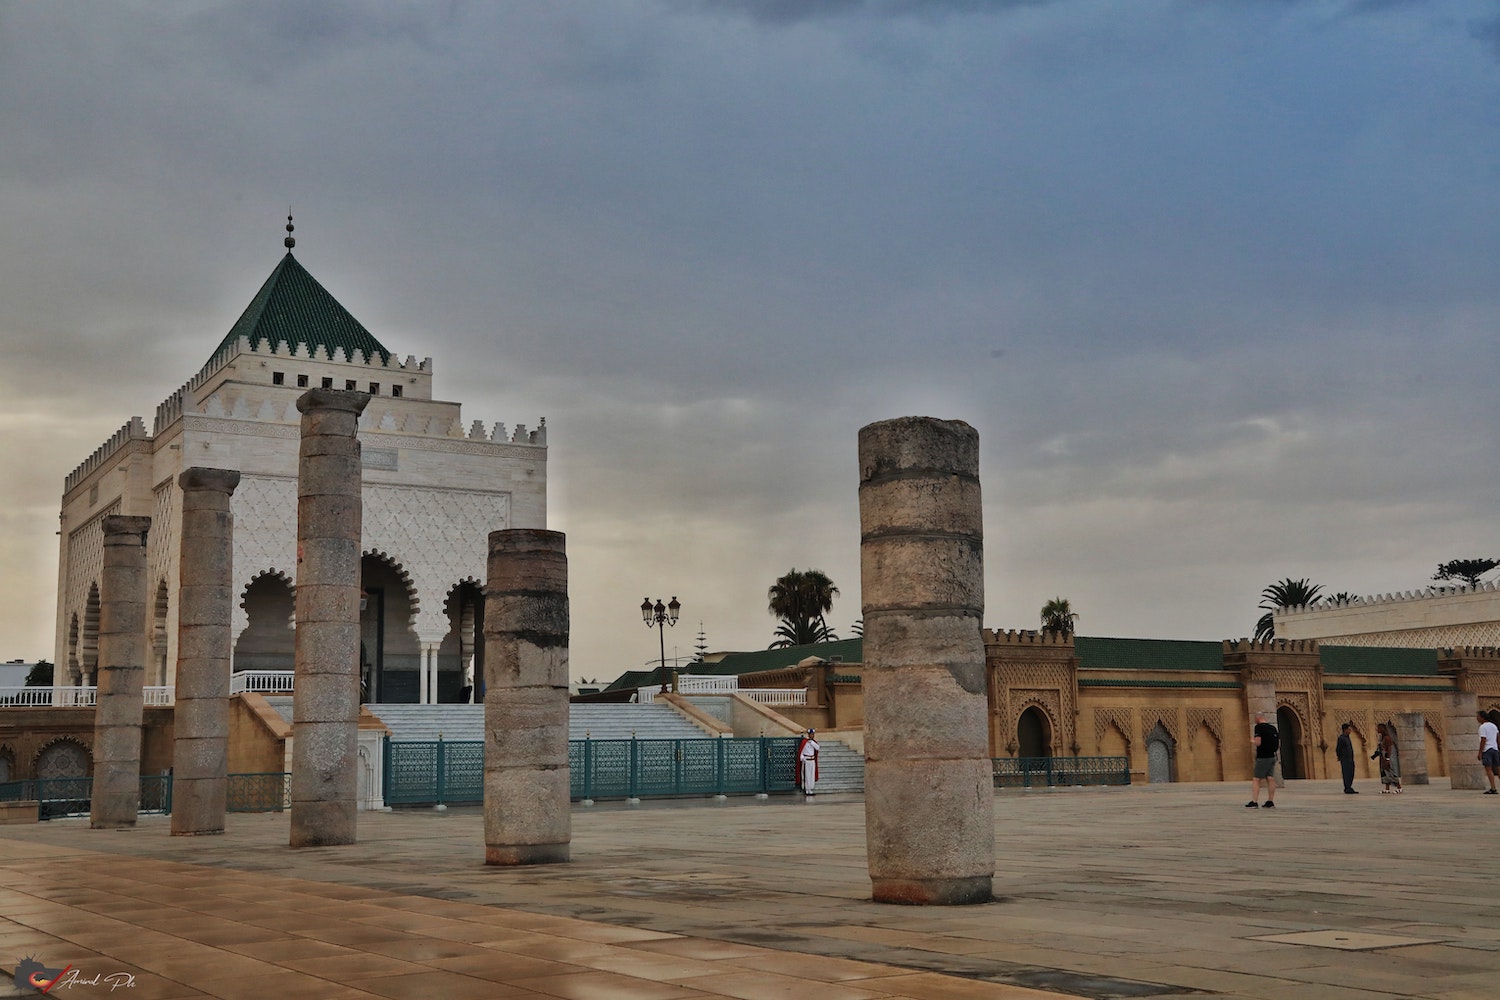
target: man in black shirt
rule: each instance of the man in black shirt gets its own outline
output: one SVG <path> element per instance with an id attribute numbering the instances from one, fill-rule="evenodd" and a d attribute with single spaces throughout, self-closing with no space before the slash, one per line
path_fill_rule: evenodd
<path id="1" fill-rule="evenodd" d="M 1246 804 L 1246 808 L 1259 808 L 1260 783 L 1264 779 L 1266 783 L 1267 795 L 1266 808 L 1274 808 L 1274 798 L 1275 782 L 1274 772 L 1279 744 L 1279 737 L 1276 727 L 1268 723 L 1265 713 L 1256 713 L 1252 741 L 1255 751 L 1254 769 L 1252 780 L 1252 799 Z"/>

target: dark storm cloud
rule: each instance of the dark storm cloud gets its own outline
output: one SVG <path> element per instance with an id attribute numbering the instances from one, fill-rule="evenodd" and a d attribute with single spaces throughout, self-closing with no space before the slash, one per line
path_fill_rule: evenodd
<path id="1" fill-rule="evenodd" d="M 639 597 L 676 587 L 716 647 L 768 643 L 764 588 L 791 565 L 826 568 L 845 592 L 840 628 L 858 604 L 853 448 L 861 424 L 911 412 L 966 419 L 982 433 L 993 627 L 1031 625 L 1041 601 L 1060 593 L 1085 606 L 1089 630 L 1222 639 L 1272 578 L 1311 575 L 1354 591 L 1409 588 L 1487 528 L 1499 434 L 1487 404 L 1500 302 L 1492 262 L 1500 257 L 1500 85 L 1493 6 L 1476 2 L 1305 4 L 1280 0 L 998 3 L 598 3 L 243 5 L 0 6 L 0 243 L 6 286 L 0 328 L 10 352 L 1 406 L 11 427 L 53 428 L 56 440 L 7 457 L 38 475 L 5 497 L 50 542 L 60 477 L 131 414 L 149 412 L 203 361 L 277 261 L 287 202 L 297 214 L 298 259 L 397 353 L 436 358 L 438 395 L 463 401 L 466 419 L 550 424 L 552 526 L 568 531 L 580 621 L 620 620 L 631 633 L 579 629 L 577 669 L 606 675 L 639 630 Z M 15 607 L 32 607 L 55 566 L 15 573 Z"/>

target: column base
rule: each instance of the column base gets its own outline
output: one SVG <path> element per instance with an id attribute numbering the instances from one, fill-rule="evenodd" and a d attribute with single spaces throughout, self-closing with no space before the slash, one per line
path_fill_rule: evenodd
<path id="1" fill-rule="evenodd" d="M 525 845 L 487 845 L 485 863 L 489 865 L 506 866 L 565 863 L 570 861 L 570 844 L 557 844 Z"/>
<path id="2" fill-rule="evenodd" d="M 953 879 L 872 879 L 872 898 L 874 902 L 904 905 L 973 905 L 993 902 L 993 879 L 989 876 Z"/>

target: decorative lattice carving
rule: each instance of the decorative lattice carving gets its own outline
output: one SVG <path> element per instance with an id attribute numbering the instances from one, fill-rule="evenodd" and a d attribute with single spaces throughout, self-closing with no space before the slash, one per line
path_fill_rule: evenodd
<path id="1" fill-rule="evenodd" d="M 1128 708 L 1118 707 L 1116 708 L 1096 708 L 1094 712 L 1095 734 L 1095 753 L 1102 752 L 1104 737 L 1110 726 L 1114 726 L 1124 738 L 1128 750 L 1135 741 L 1134 737 L 1132 711 Z"/>
<path id="2" fill-rule="evenodd" d="M 1179 709 L 1174 707 L 1162 707 L 1160 708 L 1144 708 L 1140 710 L 1142 732 L 1150 732 L 1159 721 L 1171 737 L 1173 741 L 1178 743 L 1182 742 L 1182 736 Z"/>
<path id="3" fill-rule="evenodd" d="M 1189 707 L 1187 711 L 1187 722 L 1190 743 L 1195 741 L 1197 733 L 1202 729 L 1206 728 L 1213 737 L 1218 745 L 1223 745 L 1223 710 L 1219 708 Z"/>

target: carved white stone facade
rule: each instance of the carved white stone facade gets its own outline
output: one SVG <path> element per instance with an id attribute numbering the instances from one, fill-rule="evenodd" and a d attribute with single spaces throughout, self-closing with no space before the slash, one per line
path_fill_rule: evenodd
<path id="1" fill-rule="evenodd" d="M 422 649 L 422 697 L 435 696 L 437 663 L 441 646 L 446 684 L 472 649 L 473 639 L 457 641 L 445 603 L 461 583 L 471 603 L 484 576 L 488 533 L 501 528 L 546 528 L 546 427 L 464 425 L 458 403 L 432 399 L 433 361 L 332 350 L 318 343 L 252 342 L 243 336 L 224 344 L 203 368 L 159 406 L 150 433 L 138 416 L 125 425 L 67 477 L 62 498 L 55 658 L 61 679 L 77 683 L 82 652 L 91 638 L 87 618 L 89 595 L 102 570 L 101 517 L 108 513 L 152 516 L 147 558 L 152 596 L 166 584 L 165 622 L 148 614 L 148 628 L 166 635 L 167 684 L 175 676 L 181 492 L 176 477 L 189 466 L 236 469 L 242 477 L 231 504 L 235 520 L 233 568 L 237 591 L 232 622 L 237 642 L 252 622 L 245 591 L 254 580 L 295 581 L 298 453 L 301 439 L 296 399 L 310 387 L 356 388 L 373 396 L 359 421 L 364 470 L 362 548 L 407 585 L 385 627 L 407 633 L 413 647 Z"/>
<path id="2" fill-rule="evenodd" d="M 1500 588 L 1494 583 L 1483 583 L 1473 588 L 1441 589 L 1364 597 L 1332 604 L 1278 610 L 1273 618 L 1277 638 L 1316 639 L 1325 645 L 1352 645 L 1431 649 L 1492 646 L 1500 645 Z"/>

